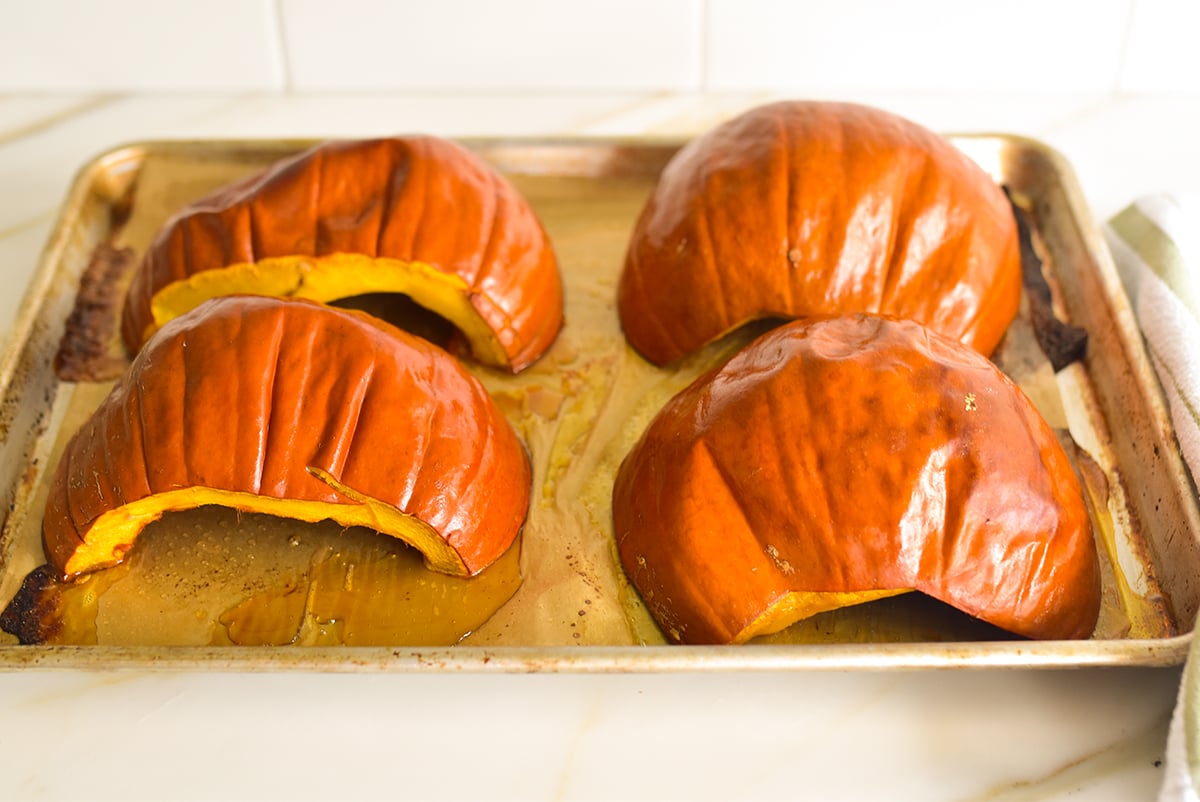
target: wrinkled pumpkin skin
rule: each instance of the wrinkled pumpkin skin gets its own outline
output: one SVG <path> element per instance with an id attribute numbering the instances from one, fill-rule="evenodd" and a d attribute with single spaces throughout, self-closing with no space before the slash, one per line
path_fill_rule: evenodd
<path id="1" fill-rule="evenodd" d="M 506 179 L 462 146 L 436 137 L 414 137 L 324 143 L 196 202 L 173 217 L 156 236 L 133 279 L 123 312 L 122 333 L 127 346 L 134 354 L 151 331 L 204 298 L 227 294 L 276 294 L 325 302 L 370 292 L 401 291 L 453 321 L 462 330 L 477 359 L 515 372 L 529 365 L 552 344 L 562 324 L 562 285 L 553 248 L 533 210 Z M 175 297 L 156 296 L 174 285 Z"/>
<path id="2" fill-rule="evenodd" d="M 1017 231 L 1009 202 L 990 176 L 944 138 L 892 114 L 860 105 L 828 102 L 784 102 L 758 107 L 721 125 L 686 145 L 664 170 L 634 229 L 618 289 L 618 310 L 628 342 L 652 363 L 666 365 L 752 320 L 863 312 L 913 318 L 988 355 L 994 349 L 1018 310 L 1021 282 Z"/>
<path id="3" fill-rule="evenodd" d="M 526 516 L 531 480 L 528 458 L 516 436 L 481 384 L 445 351 L 364 314 L 334 309 L 314 302 L 231 295 L 208 301 L 160 329 L 136 357 L 131 367 L 65 449 L 52 482 L 43 524 L 44 545 L 51 564 L 68 577 L 120 562 L 142 528 L 168 510 L 215 504 L 307 520 L 335 519 L 347 525 L 367 525 L 405 539 L 423 551 L 431 568 L 461 575 L 478 573 L 511 546 Z"/>
<path id="4" fill-rule="evenodd" d="M 1080 486 L 1062 447 L 1024 394 L 981 354 L 910 321 L 862 315 L 798 320 L 767 333 L 718 369 L 686 388 L 662 409 L 620 467 L 613 494 L 615 536 L 624 569 L 668 637 L 687 643 L 729 643 L 781 629 L 803 616 L 780 615 L 793 607 L 817 611 L 907 590 L 920 591 L 1006 630 L 1033 638 L 1088 638 L 1096 625 L 1100 602 L 1098 559 Z"/>

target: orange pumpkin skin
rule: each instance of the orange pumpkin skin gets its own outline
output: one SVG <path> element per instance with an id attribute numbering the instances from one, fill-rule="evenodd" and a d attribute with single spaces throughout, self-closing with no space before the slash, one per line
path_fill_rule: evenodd
<path id="1" fill-rule="evenodd" d="M 915 589 L 1007 630 L 1033 638 L 1085 638 L 1095 628 L 1100 606 L 1099 564 L 1080 485 L 1064 451 L 1025 395 L 981 354 L 910 321 L 859 315 L 795 321 L 765 334 L 723 366 L 689 386 L 664 407 L 620 466 L 613 493 L 615 535 L 624 569 L 668 637 L 687 643 L 731 643 L 771 606 L 791 593 L 836 593 Z"/>
<path id="2" fill-rule="evenodd" d="M 531 475 L 526 451 L 481 384 L 441 349 L 364 314 L 334 309 L 313 302 L 231 295 L 209 301 L 162 327 L 136 357 L 131 367 L 65 449 L 52 482 L 43 524 L 43 541 L 51 564 L 68 576 L 68 564 L 103 515 L 157 494 L 196 488 L 247 494 L 225 505 L 252 510 L 257 499 L 326 503 L 334 512 L 363 506 L 314 472 L 323 472 L 347 489 L 424 522 L 460 557 L 464 573 L 476 574 L 510 547 L 527 514 Z M 122 560 L 127 543 L 111 555 L 108 565 Z"/>
<path id="3" fill-rule="evenodd" d="M 168 221 L 152 243 L 132 281 L 123 313 L 122 334 L 128 348 L 135 353 L 155 323 L 151 301 L 161 289 L 202 272 L 279 257 L 322 257 L 344 254 L 422 263 L 462 281 L 470 305 L 492 332 L 505 356 L 495 363 L 516 372 L 532 363 L 553 343 L 562 324 L 562 285 L 553 248 L 533 209 L 507 180 L 466 148 L 437 137 L 416 136 L 371 140 L 337 141 L 321 144 L 195 202 Z"/>
<path id="4" fill-rule="evenodd" d="M 667 365 L 753 319 L 866 312 L 913 318 L 988 355 L 1017 313 L 1021 284 L 1017 231 L 1009 202 L 991 177 L 943 137 L 892 114 L 860 105 L 826 102 L 783 102 L 759 107 L 721 125 L 686 145 L 664 170 L 634 228 L 617 294 L 621 322 L 629 343 L 654 364 Z"/>

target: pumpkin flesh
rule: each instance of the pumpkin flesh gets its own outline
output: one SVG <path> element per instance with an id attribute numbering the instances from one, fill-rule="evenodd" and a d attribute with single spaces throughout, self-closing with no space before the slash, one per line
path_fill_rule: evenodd
<path id="1" fill-rule="evenodd" d="M 506 365 L 507 356 L 495 333 L 471 304 L 470 288 L 459 276 L 442 272 L 424 263 L 369 257 L 359 254 L 338 253 L 323 257 L 281 256 L 204 271 L 166 285 L 154 295 L 151 304 L 153 321 L 144 334 L 145 338 L 169 321 L 209 299 L 235 294 L 259 294 L 285 298 L 299 298 L 321 302 L 330 302 L 370 293 L 401 293 L 455 325 L 471 345 L 474 356 L 482 362 L 495 365 Z"/>
<path id="2" fill-rule="evenodd" d="M 192 487 L 155 494 L 108 511 L 96 519 L 83 543 L 74 550 L 63 569 L 66 575 L 77 576 L 120 563 L 145 527 L 169 512 L 187 510 L 209 505 L 220 506 L 249 513 L 262 513 L 312 523 L 324 520 L 332 520 L 344 526 L 362 526 L 397 537 L 422 552 L 429 570 L 456 576 L 467 576 L 469 572 L 461 557 L 443 541 L 436 531 L 417 518 L 398 511 L 377 499 L 362 496 L 335 481 L 325 472 L 313 469 L 316 476 L 359 504 L 336 503 L 267 497 L 254 494 L 204 487 Z"/>

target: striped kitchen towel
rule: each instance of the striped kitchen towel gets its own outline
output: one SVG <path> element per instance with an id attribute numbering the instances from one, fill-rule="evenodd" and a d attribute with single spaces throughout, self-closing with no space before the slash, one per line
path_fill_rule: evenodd
<path id="1" fill-rule="evenodd" d="M 1111 253 L 1141 327 L 1151 359 L 1166 395 L 1182 453 L 1194 479 L 1200 482 L 1200 193 L 1146 196 L 1114 215 L 1103 228 Z M 1194 637 L 1169 730 L 1164 778 L 1158 802 L 1200 802 L 1200 639 Z"/>
<path id="2" fill-rule="evenodd" d="M 1181 451 L 1194 479 L 1200 482 L 1200 194 L 1148 195 L 1125 208 L 1109 220 L 1104 230 L 1116 265 L 1144 335 L 1150 357 L 1166 395 Z"/>

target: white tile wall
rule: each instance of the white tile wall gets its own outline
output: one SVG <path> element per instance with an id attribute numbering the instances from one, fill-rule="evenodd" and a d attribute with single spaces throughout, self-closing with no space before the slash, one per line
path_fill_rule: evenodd
<path id="1" fill-rule="evenodd" d="M 1120 77 L 1120 89 L 1128 91 L 1177 91 L 1200 92 L 1200 3 L 1195 0 L 1136 0 L 1131 18 L 1123 67 Z"/>
<path id="2" fill-rule="evenodd" d="M 692 90 L 700 88 L 702 0 L 445 0 L 282 0 L 283 21 L 294 90 L 400 89 L 407 90 Z"/>
<path id="3" fill-rule="evenodd" d="M 636 92 L 891 91 L 1200 92 L 1200 0 L 813 0 L 105 0 L 0 0 L 0 93 L 184 91 L 313 92 Z"/>
<path id="4" fill-rule="evenodd" d="M 715 90 L 780 89 L 863 89 L 1104 91 L 1112 87 L 1118 73 L 1129 0 L 1094 0 L 1085 3 L 1060 0 L 1007 0 L 1003 2 L 965 2 L 961 0 L 920 0 L 916 2 L 883 2 L 876 0 L 711 0 L 708 33 L 708 85 Z"/>
<path id="5" fill-rule="evenodd" d="M 100 3 L 87 0 L 0 0 L 0 91 L 17 92 L 35 91 L 256 90 L 282 90 L 287 84 L 273 0 L 109 0 Z"/>

